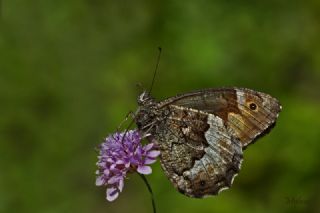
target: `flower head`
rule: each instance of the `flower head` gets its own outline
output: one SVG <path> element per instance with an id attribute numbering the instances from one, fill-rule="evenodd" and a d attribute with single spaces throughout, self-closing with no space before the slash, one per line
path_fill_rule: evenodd
<path id="1" fill-rule="evenodd" d="M 146 145 L 141 145 L 141 136 L 137 130 L 131 130 L 124 133 L 116 133 L 108 136 L 100 146 L 99 149 L 99 153 L 97 165 L 98 169 L 96 172 L 97 177 L 96 180 L 96 185 L 101 186 L 103 185 L 107 187 L 106 194 L 106 198 L 108 201 L 112 201 L 116 199 L 123 188 L 124 184 L 124 180 L 127 174 L 128 173 L 136 171 L 141 174 L 151 174 L 152 170 L 148 165 L 154 163 L 161 152 L 156 149 L 155 143 L 150 143 Z"/>

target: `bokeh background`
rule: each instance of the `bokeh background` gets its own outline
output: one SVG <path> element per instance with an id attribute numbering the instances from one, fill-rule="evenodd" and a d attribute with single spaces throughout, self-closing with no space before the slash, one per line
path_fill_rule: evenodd
<path id="1" fill-rule="evenodd" d="M 130 175 L 123 192 L 115 202 L 110 203 L 105 200 L 105 190 L 95 186 L 96 153 L 94 149 L 108 134 L 114 131 L 130 110 L 137 110 L 136 99 L 139 92 L 135 85 L 140 82 L 146 89 L 150 85 L 158 52 L 157 46 L 164 48 L 152 94 L 159 100 L 184 92 L 210 87 L 234 86 L 251 88 L 271 94 L 279 99 L 283 106 L 277 125 L 271 133 L 245 151 L 243 167 L 232 188 L 216 197 L 201 199 L 191 199 L 175 191 L 163 173 L 158 163 L 153 166 L 154 173 L 147 177 L 153 188 L 159 212 L 213 212 L 217 213 L 232 212 L 320 212 L 320 36 L 320 4 L 319 0 L 303 1 L 294 0 L 270 1 L 204 1 L 151 1 L 141 0 L 135 1 L 123 0 L 115 1 L 89 0 L 21 1 L 2 1 L 2 13 L 0 29 L 0 196 L 0 212 L 50 213 L 61 212 L 151 212 L 150 195 L 138 175 Z"/>

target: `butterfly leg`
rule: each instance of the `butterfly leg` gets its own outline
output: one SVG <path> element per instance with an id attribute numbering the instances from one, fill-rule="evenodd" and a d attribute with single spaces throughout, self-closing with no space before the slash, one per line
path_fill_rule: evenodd
<path id="1" fill-rule="evenodd" d="M 133 120 L 135 117 L 135 113 L 133 111 L 129 111 L 122 122 L 120 123 L 118 127 L 116 132 L 120 132 L 119 131 L 123 125 L 129 118 L 130 116 Z"/>
<path id="2" fill-rule="evenodd" d="M 144 128 L 148 127 L 148 129 L 144 131 L 142 138 L 145 138 L 151 135 L 151 133 L 150 133 L 152 129 L 153 128 L 155 123 L 157 122 L 155 121 L 151 123 L 144 127 Z"/>

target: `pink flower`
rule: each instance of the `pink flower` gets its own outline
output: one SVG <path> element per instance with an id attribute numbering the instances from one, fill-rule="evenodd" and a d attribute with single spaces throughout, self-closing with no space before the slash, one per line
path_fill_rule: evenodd
<path id="1" fill-rule="evenodd" d="M 137 130 L 131 130 L 125 133 L 116 133 L 107 137 L 104 142 L 100 145 L 99 150 L 98 162 L 97 163 L 98 169 L 96 172 L 97 177 L 96 182 L 97 186 L 107 186 L 106 194 L 106 198 L 108 201 L 112 201 L 116 199 L 122 191 L 124 186 L 124 180 L 127 174 L 128 173 L 137 171 L 138 173 L 147 175 L 152 173 L 152 169 L 149 165 L 155 162 L 160 153 L 156 148 L 154 142 L 143 146 L 141 143 L 141 136 Z"/>

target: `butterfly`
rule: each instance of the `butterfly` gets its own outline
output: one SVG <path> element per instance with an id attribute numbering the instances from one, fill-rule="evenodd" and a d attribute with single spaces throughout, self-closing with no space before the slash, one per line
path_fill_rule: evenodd
<path id="1" fill-rule="evenodd" d="M 243 157 L 243 152 L 247 147 L 274 127 L 281 108 L 279 101 L 267 94 L 244 88 L 229 88 L 206 89 L 178 95 L 162 101 L 156 101 L 146 90 L 138 96 L 138 108 L 134 120 L 140 132 L 150 141 L 156 143 L 160 150 L 160 161 L 165 174 L 178 191 L 190 197 L 200 198 L 212 195 L 216 195 L 221 191 L 231 186 L 235 177 L 240 170 Z"/>

